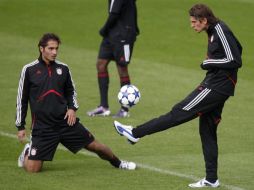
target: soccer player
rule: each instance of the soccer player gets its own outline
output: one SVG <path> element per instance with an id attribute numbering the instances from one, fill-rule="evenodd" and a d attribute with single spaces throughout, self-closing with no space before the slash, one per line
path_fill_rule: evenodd
<path id="1" fill-rule="evenodd" d="M 103 38 L 101 43 L 98 57 L 96 66 L 97 68 L 97 72 L 98 82 L 100 94 L 100 102 L 99 106 L 92 110 L 86 113 L 90 116 L 109 116 L 111 112 L 109 111 L 108 96 L 109 80 L 108 65 L 111 60 L 115 60 L 120 80 L 120 85 L 123 86 L 130 83 L 130 79 L 128 71 L 128 65 L 130 62 L 134 44 L 136 37 L 139 33 L 139 29 L 137 23 L 137 15 L 136 0 L 109 0 L 109 15 L 104 25 L 100 30 L 100 34 Z M 113 116 L 115 117 L 128 117 L 129 115 L 128 108 L 121 107 L 118 113 Z"/>
<path id="2" fill-rule="evenodd" d="M 205 30 L 208 36 L 208 46 L 207 57 L 201 64 L 201 68 L 206 71 L 206 76 L 199 86 L 192 91 L 187 97 L 173 107 L 171 111 L 157 118 L 151 120 L 134 128 L 132 126 L 124 125 L 116 121 L 114 123 L 115 128 L 119 134 L 125 136 L 132 143 L 136 143 L 141 137 L 165 130 L 191 120 L 195 118 L 199 117 L 199 129 L 204 157 L 206 172 L 206 177 L 195 183 L 189 184 L 189 187 L 195 188 L 210 187 L 219 187 L 219 182 L 217 174 L 218 151 L 217 138 L 217 128 L 220 121 L 223 108 L 225 102 L 229 97 L 234 95 L 234 92 L 237 81 L 237 73 L 242 64 L 241 53 L 242 55 L 242 49 L 241 45 L 228 26 L 222 21 L 215 17 L 211 9 L 207 6 L 203 4 L 195 4 L 189 11 L 191 27 L 199 33 Z"/>
<path id="3" fill-rule="evenodd" d="M 18 130 L 17 136 L 20 141 L 24 142 L 26 136 L 25 125 L 26 116 L 29 102 L 32 118 L 32 128 L 30 144 L 26 144 L 18 160 L 18 166 L 23 167 L 29 172 L 37 172 L 41 171 L 44 161 L 51 161 L 53 158 L 58 145 L 60 143 L 73 153 L 75 153 L 84 148 L 95 153 L 101 158 L 108 161 L 115 167 L 123 169 L 132 170 L 136 169 L 136 164 L 132 162 L 121 161 L 112 153 L 111 149 L 97 141 L 91 133 L 81 124 L 76 116 L 76 112 L 78 108 L 77 95 L 70 71 L 67 65 L 56 60 L 60 43 L 59 37 L 52 33 L 46 33 L 41 38 L 38 45 L 40 54 L 39 58 L 31 63 L 24 66 L 22 70 L 19 82 L 16 109 L 16 126 Z"/>

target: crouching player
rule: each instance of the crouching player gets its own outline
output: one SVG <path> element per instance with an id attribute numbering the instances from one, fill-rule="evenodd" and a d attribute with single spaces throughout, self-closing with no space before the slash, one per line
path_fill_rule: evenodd
<path id="1" fill-rule="evenodd" d="M 73 153 L 76 153 L 83 148 L 95 153 L 101 158 L 110 162 L 114 167 L 122 169 L 133 170 L 136 168 L 136 164 L 132 162 L 122 161 L 114 155 L 110 148 L 98 142 L 90 132 L 81 124 L 76 116 L 76 110 L 78 109 L 77 96 L 71 74 L 67 65 L 56 60 L 60 43 L 59 37 L 52 33 L 46 33 L 41 38 L 38 45 L 40 54 L 39 58 L 31 63 L 24 66 L 22 70 L 19 82 L 16 109 L 16 126 L 18 129 L 18 139 L 23 143 L 26 137 L 25 122 L 29 102 L 32 118 L 32 126 L 31 139 L 30 143 L 25 145 L 24 149 L 19 157 L 18 162 L 18 167 L 24 167 L 27 172 L 37 172 L 41 171 L 44 161 L 51 161 L 53 158 L 58 145 L 60 143 Z"/>

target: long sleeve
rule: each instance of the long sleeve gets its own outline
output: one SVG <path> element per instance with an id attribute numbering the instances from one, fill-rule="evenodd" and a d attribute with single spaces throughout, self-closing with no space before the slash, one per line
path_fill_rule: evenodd
<path id="1" fill-rule="evenodd" d="M 210 55 L 208 59 L 203 61 L 202 65 L 201 63 L 201 68 L 207 70 L 215 68 L 226 69 L 233 69 L 241 67 L 242 63 L 241 57 L 242 49 L 241 45 L 230 30 L 224 26 L 221 26 L 221 24 L 217 24 L 215 27 L 215 34 L 211 36 L 211 40 L 213 40 L 208 47 L 208 55 L 210 52 Z M 224 56 L 220 53 L 218 52 L 224 52 Z"/>
<path id="2" fill-rule="evenodd" d="M 25 128 L 26 121 L 25 123 L 25 121 L 27 113 L 28 106 L 29 92 L 29 82 L 28 77 L 29 79 L 28 73 L 26 65 L 25 67 L 23 67 L 20 77 L 18 88 L 17 100 L 16 107 L 16 120 L 15 124 L 19 131 Z"/>
<path id="3" fill-rule="evenodd" d="M 102 28 L 100 30 L 100 35 L 104 37 L 105 37 L 107 36 L 110 29 L 111 28 L 114 26 L 117 21 L 117 20 L 119 16 L 119 15 L 114 13 L 110 13 L 106 22 Z"/>
<path id="4" fill-rule="evenodd" d="M 75 85 L 72 79 L 71 73 L 69 69 L 68 68 L 68 73 L 67 80 L 65 86 L 65 96 L 67 100 L 68 109 L 70 109 L 77 110 L 79 106 L 78 105 L 77 98 L 77 94 L 75 89 Z"/>

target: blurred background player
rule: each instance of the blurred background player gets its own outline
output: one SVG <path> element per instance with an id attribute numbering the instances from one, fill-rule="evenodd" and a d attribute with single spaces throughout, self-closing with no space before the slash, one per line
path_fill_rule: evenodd
<path id="1" fill-rule="evenodd" d="M 99 106 L 92 110 L 86 113 L 90 116 L 109 116 L 111 112 L 110 111 L 108 101 L 109 77 L 108 69 L 108 65 L 111 60 L 115 60 L 120 80 L 120 85 L 123 86 L 130 83 L 130 77 L 128 71 L 128 65 L 130 62 L 134 44 L 136 37 L 139 33 L 139 30 L 137 22 L 137 15 L 136 0 L 109 0 L 108 8 L 109 10 L 109 15 L 104 25 L 100 30 L 100 34 L 103 38 L 101 43 L 96 66 L 97 68 L 97 73 L 100 96 L 100 102 Z M 121 107 L 118 113 L 112 117 L 129 117 L 129 112 L 128 108 Z"/>
<path id="2" fill-rule="evenodd" d="M 199 130 L 201 139 L 206 171 L 206 177 L 197 182 L 189 184 L 189 187 L 193 188 L 212 187 L 219 187 L 220 183 L 219 182 L 217 173 L 218 167 L 218 155 L 217 132 L 217 127 L 221 120 L 221 116 L 224 104 L 229 97 L 234 95 L 235 87 L 237 80 L 237 74 L 238 70 L 242 65 L 242 47 L 241 45 L 230 29 L 224 22 L 216 18 L 210 8 L 203 4 L 195 4 L 189 11 L 191 27 L 198 33 L 206 31 L 208 38 L 208 43 L 207 58 L 202 62 L 201 67 L 203 70 L 207 71 L 204 79 L 198 87 L 194 90 L 183 100 L 174 106 L 171 111 L 157 118 L 155 118 L 145 123 L 134 128 L 122 124 L 116 121 L 114 123 L 115 127 L 119 134 L 125 136 L 132 143 L 138 142 L 139 138 L 158 132 L 162 131 L 199 117 Z"/>
<path id="3" fill-rule="evenodd" d="M 32 128 L 30 144 L 26 144 L 18 160 L 18 166 L 23 167 L 29 172 L 37 172 L 41 171 L 44 161 L 51 161 L 53 158 L 58 145 L 60 143 L 73 153 L 76 153 L 83 148 L 95 153 L 101 158 L 110 162 L 112 166 L 122 169 L 133 170 L 137 167 L 135 163 L 120 160 L 112 153 L 111 149 L 95 140 L 94 136 L 81 124 L 76 116 L 76 112 L 78 108 L 77 95 L 70 71 L 67 65 L 62 63 L 56 59 L 60 42 L 59 36 L 51 33 L 46 33 L 41 38 L 38 45 L 40 53 L 39 58 L 23 67 L 20 77 L 18 91 L 16 109 L 16 126 L 18 129 L 18 138 L 20 142 L 24 142 L 26 138 L 25 121 L 29 102 L 32 118 Z"/>

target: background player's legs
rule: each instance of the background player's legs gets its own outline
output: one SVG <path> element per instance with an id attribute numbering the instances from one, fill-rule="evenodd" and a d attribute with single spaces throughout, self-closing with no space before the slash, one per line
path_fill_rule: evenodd
<path id="1" fill-rule="evenodd" d="M 88 116 L 106 116 L 110 115 L 110 112 L 108 102 L 108 95 L 109 81 L 109 77 L 108 70 L 107 68 L 110 61 L 109 59 L 102 59 L 98 58 L 96 66 L 97 70 L 97 75 L 99 88 L 100 96 L 100 105 L 94 109 L 87 112 Z"/>
<path id="2" fill-rule="evenodd" d="M 128 72 L 128 68 L 127 64 L 126 66 L 121 66 L 117 64 L 116 63 L 117 67 L 120 80 L 120 83 L 121 87 L 125 85 L 130 84 L 130 77 Z"/>
<path id="3" fill-rule="evenodd" d="M 118 43 L 114 44 L 114 56 L 116 63 L 120 80 L 120 83 L 121 87 L 125 85 L 130 84 L 130 79 L 128 71 L 128 64 L 129 64 L 131 59 L 134 42 L 131 42 L 127 44 L 125 43 Z M 129 109 L 122 106 L 118 113 L 113 116 L 116 117 L 128 117 L 129 115 L 128 110 L 129 112 Z"/>
<path id="4" fill-rule="evenodd" d="M 221 114 L 223 107 L 224 104 L 220 105 L 218 108 L 211 112 L 209 112 L 200 116 L 200 120 L 199 129 L 202 145 L 202 148 L 204 156 L 205 161 L 206 173 L 206 178 L 209 182 L 213 183 L 218 179 L 217 172 L 218 153 L 217 136 L 217 127 L 221 119 Z"/>
<path id="5" fill-rule="evenodd" d="M 117 68 L 120 80 L 120 84 L 121 88 L 122 86 L 130 84 L 130 77 L 128 71 L 128 65 L 124 66 L 121 66 L 117 64 L 116 63 L 117 67 Z M 126 108 L 122 106 L 121 109 L 123 109 L 123 110 L 128 112 L 129 111 L 128 108 Z"/>
<path id="6" fill-rule="evenodd" d="M 113 54 L 112 50 L 113 51 L 111 42 L 107 39 L 104 38 L 101 43 L 98 56 L 96 65 L 97 71 L 97 75 L 99 88 L 100 96 L 100 105 L 94 109 L 87 112 L 88 116 L 109 116 L 110 114 L 110 112 L 108 102 L 108 94 L 109 82 L 108 65 L 111 59 L 112 60 L 114 58 Z"/>
<path id="7" fill-rule="evenodd" d="M 99 87 L 100 95 L 100 106 L 103 106 L 104 108 L 108 108 L 108 96 L 109 80 L 109 76 L 107 66 L 108 68 L 108 62 L 109 64 L 110 60 L 104 59 L 98 59 L 97 62 L 96 66 L 97 70 L 98 83 Z"/>

